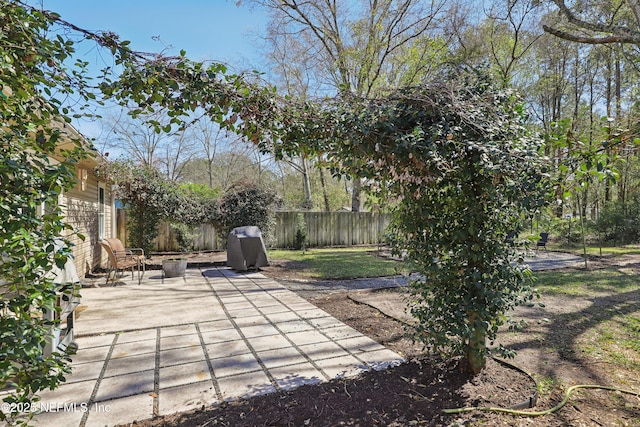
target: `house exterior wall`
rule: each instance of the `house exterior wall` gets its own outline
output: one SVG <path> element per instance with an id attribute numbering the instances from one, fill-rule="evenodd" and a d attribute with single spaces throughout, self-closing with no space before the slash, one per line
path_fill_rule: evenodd
<path id="1" fill-rule="evenodd" d="M 87 170 L 87 179 L 83 189 L 80 181 L 70 190 L 64 194 L 62 202 L 66 222 L 73 227 L 73 231 L 66 236 L 73 244 L 74 261 L 78 274 L 82 277 L 95 268 L 106 263 L 106 256 L 101 249 L 98 242 L 101 238 L 112 236 L 114 224 L 114 201 L 110 186 L 100 182 L 92 172 L 93 166 L 81 163 L 77 168 Z M 100 207 L 99 195 L 101 186 L 104 192 L 104 227 L 103 236 L 99 235 Z M 84 241 L 80 236 L 84 235 Z"/>
<path id="2" fill-rule="evenodd" d="M 115 217 L 114 198 L 110 185 L 101 182 L 93 172 L 100 163 L 107 161 L 98 152 L 92 149 L 90 145 L 78 131 L 66 122 L 57 123 L 64 134 L 68 135 L 70 139 L 63 139 L 58 143 L 57 152 L 50 160 L 54 163 L 64 160 L 64 149 L 73 149 L 75 145 L 72 139 L 80 139 L 88 155 L 76 165 L 76 174 L 77 182 L 74 187 L 62 194 L 59 200 L 65 220 L 73 229 L 67 231 L 66 236 L 73 245 L 72 249 L 77 273 L 81 278 L 95 268 L 107 264 L 107 257 L 97 242 L 102 238 L 115 236 Z M 104 214 L 100 215 L 100 187 L 104 192 Z M 101 236 L 99 224 L 101 216 L 104 218 Z"/>

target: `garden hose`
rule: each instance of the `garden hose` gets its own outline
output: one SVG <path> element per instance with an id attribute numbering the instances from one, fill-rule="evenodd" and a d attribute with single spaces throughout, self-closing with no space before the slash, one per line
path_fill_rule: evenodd
<path id="1" fill-rule="evenodd" d="M 508 414 L 535 417 L 547 415 L 557 411 L 563 407 L 567 403 L 572 392 L 578 389 L 600 389 L 620 392 L 626 394 L 634 395 L 640 397 L 640 393 L 638 392 L 613 387 L 598 385 L 575 385 L 568 388 L 562 401 L 554 407 L 547 410 L 531 412 L 513 409 L 496 407 L 472 407 L 452 409 L 444 409 L 443 412 L 447 414 L 457 414 L 465 412 L 478 411 L 507 413 Z"/>

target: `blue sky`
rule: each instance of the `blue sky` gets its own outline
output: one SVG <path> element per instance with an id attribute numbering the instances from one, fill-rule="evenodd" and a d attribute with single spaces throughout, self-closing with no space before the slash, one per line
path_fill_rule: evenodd
<path id="1" fill-rule="evenodd" d="M 186 50 L 188 58 L 197 61 L 213 60 L 225 63 L 235 72 L 254 69 L 266 73 L 266 67 L 262 65 L 259 50 L 261 42 L 257 35 L 263 32 L 267 22 L 265 11 L 242 4 L 238 7 L 235 0 L 26 0 L 29 4 L 56 12 L 66 21 L 86 30 L 95 31 L 110 31 L 119 35 L 122 40 L 130 40 L 132 49 L 144 52 L 163 52 L 167 55 L 178 55 L 181 50 Z M 89 68 L 96 72 L 106 65 L 112 65 L 112 58 L 102 56 L 93 43 L 76 44 L 77 53 L 91 64 Z M 96 138 L 104 137 L 105 129 L 100 120 L 73 120 L 74 126 L 87 137 Z"/>
<path id="2" fill-rule="evenodd" d="M 266 14 L 258 8 L 252 8 L 244 4 L 237 6 L 235 0 L 36 0 L 32 0 L 31 4 L 42 4 L 44 8 L 59 13 L 63 19 L 87 30 L 103 30 L 115 32 L 124 40 L 130 40 L 133 50 L 149 52 L 161 52 L 168 44 L 172 47 L 166 54 L 178 54 L 180 50 L 185 49 L 189 58 L 195 60 L 218 60 L 239 69 L 255 68 L 266 72 L 260 64 L 260 56 L 258 48 L 260 41 L 256 36 L 266 25 Z M 161 41 L 153 41 L 154 36 L 159 36 Z"/>

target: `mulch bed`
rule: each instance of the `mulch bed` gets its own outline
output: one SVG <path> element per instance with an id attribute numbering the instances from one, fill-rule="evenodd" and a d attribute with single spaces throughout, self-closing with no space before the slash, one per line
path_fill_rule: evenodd
<path id="1" fill-rule="evenodd" d="M 397 426 L 414 425 L 447 426 L 456 421 L 481 419 L 472 414 L 458 417 L 444 414 L 441 409 L 445 407 L 453 408 L 470 405 L 508 405 L 531 395 L 533 384 L 520 373 L 491 361 L 481 375 L 473 379 L 459 372 L 455 362 L 413 360 L 399 366 L 382 371 L 367 372 L 355 378 L 335 380 L 327 383 L 304 386 L 292 391 L 275 393 L 244 400 L 226 403 L 213 408 L 204 409 L 135 424 L 145 426 L 374 426 Z"/>

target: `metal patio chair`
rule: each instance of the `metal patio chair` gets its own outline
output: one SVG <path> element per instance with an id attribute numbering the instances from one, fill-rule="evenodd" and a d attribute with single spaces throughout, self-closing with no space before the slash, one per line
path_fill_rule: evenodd
<path id="1" fill-rule="evenodd" d="M 117 237 L 100 240 L 99 244 L 104 248 L 108 255 L 110 268 L 107 277 L 106 285 L 114 272 L 113 281 L 114 285 L 118 270 L 123 272 L 131 268 L 132 278 L 134 280 L 134 267 L 138 273 L 138 282 L 140 285 L 141 279 L 145 272 L 145 260 L 144 251 L 140 248 L 125 248 L 121 241 Z"/>
<path id="2" fill-rule="evenodd" d="M 541 247 L 545 249 L 545 251 L 547 250 L 546 246 L 548 239 L 549 234 L 545 232 L 541 233 L 540 234 L 540 238 L 536 244 L 536 250 L 539 250 Z"/>

